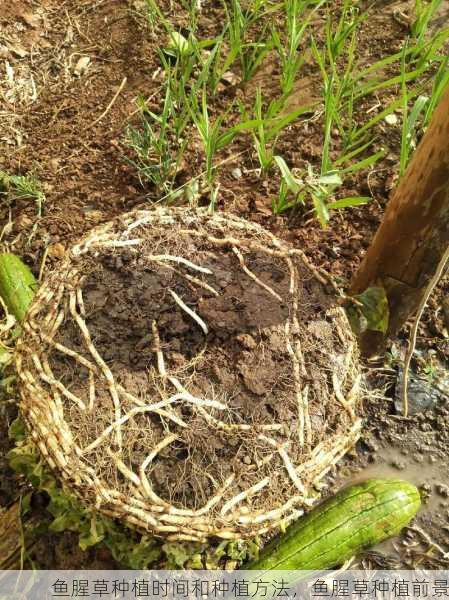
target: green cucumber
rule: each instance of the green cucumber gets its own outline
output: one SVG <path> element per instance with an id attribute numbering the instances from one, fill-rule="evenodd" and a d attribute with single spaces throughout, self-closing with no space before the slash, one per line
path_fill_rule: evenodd
<path id="1" fill-rule="evenodd" d="M 8 310 L 16 319 L 19 323 L 23 321 L 36 290 L 37 283 L 31 271 L 22 261 L 18 256 L 8 253 L 0 254 L 0 294 Z"/>
<path id="2" fill-rule="evenodd" d="M 272 570 L 304 570 L 329 569 L 341 564 L 361 551 L 397 534 L 408 524 L 418 511 L 421 503 L 418 489 L 410 483 L 400 480 L 371 479 L 344 489 L 322 503 L 287 529 L 286 533 L 272 540 L 261 552 L 259 558 L 243 566 L 242 569 L 263 571 Z"/>

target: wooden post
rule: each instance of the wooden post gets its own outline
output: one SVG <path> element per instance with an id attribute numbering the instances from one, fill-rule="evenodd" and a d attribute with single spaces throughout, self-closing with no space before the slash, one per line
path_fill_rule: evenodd
<path id="1" fill-rule="evenodd" d="M 429 126 L 416 150 L 406 171 L 389 201 L 382 221 L 360 267 L 354 276 L 350 290 L 351 294 L 359 294 L 369 287 L 377 285 L 383 286 L 388 298 L 390 317 L 387 337 L 395 335 L 408 318 L 415 313 L 428 285 L 449 243 L 449 86 L 433 115 Z M 380 334 L 368 332 L 361 340 L 362 349 L 367 356 L 377 353 L 386 338 Z"/>

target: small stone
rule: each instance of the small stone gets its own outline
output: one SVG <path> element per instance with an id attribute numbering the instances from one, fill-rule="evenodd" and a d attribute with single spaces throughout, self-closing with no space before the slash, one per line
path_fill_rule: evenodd
<path id="1" fill-rule="evenodd" d="M 392 461 L 391 466 L 399 470 L 404 470 L 406 465 L 404 461 L 398 459 L 394 459 L 396 460 Z"/>
<path id="2" fill-rule="evenodd" d="M 387 124 L 392 126 L 397 124 L 398 122 L 398 116 L 393 113 L 390 114 L 384 117 L 384 119 Z"/>
<path id="3" fill-rule="evenodd" d="M 237 341 L 245 348 L 250 350 L 255 348 L 257 347 L 257 343 L 256 342 L 252 336 L 248 334 L 240 334 L 236 336 Z"/>
<path id="4" fill-rule="evenodd" d="M 235 85 L 239 83 L 239 78 L 236 74 L 231 71 L 227 71 L 222 75 L 221 80 L 224 82 L 229 85 Z"/>
<path id="5" fill-rule="evenodd" d="M 423 413 L 434 409 L 438 403 L 443 397 L 443 394 L 426 378 L 410 370 L 408 378 L 408 389 L 409 415 L 413 416 L 421 413 L 418 419 L 421 431 L 430 431 L 433 427 L 428 421 L 428 416 Z M 402 414 L 402 393 L 403 369 L 399 370 L 395 393 L 395 408 L 398 414 Z M 433 415 L 430 411 L 429 416 Z"/>
<path id="6" fill-rule="evenodd" d="M 251 457 L 249 455 L 245 455 L 242 460 L 243 463 L 247 465 L 250 465 L 252 462 Z"/>
<path id="7" fill-rule="evenodd" d="M 61 160 L 57 158 L 53 158 L 49 160 L 49 166 L 51 170 L 55 173 L 59 167 L 60 161 Z"/>
<path id="8" fill-rule="evenodd" d="M 29 229 L 33 224 L 33 220 L 25 214 L 22 214 L 15 219 L 14 224 L 14 230 L 16 231 L 20 231 Z"/>
<path id="9" fill-rule="evenodd" d="M 363 441 L 368 450 L 372 452 L 376 452 L 379 450 L 379 446 L 374 439 L 370 438 L 364 438 Z"/>
<path id="10" fill-rule="evenodd" d="M 234 179 L 238 180 L 239 179 L 242 177 L 242 171 L 241 169 L 237 167 L 232 170 L 231 173 Z"/>
<path id="11" fill-rule="evenodd" d="M 74 75 L 79 76 L 83 75 L 87 70 L 91 62 L 90 57 L 86 56 L 82 56 L 77 62 L 74 68 Z"/>
<path id="12" fill-rule="evenodd" d="M 445 498 L 449 498 L 449 486 L 448 486 L 444 484 L 439 484 L 436 486 L 436 490 L 439 495 Z"/>
<path id="13" fill-rule="evenodd" d="M 56 243 L 49 246 L 48 251 L 48 255 L 53 258 L 56 258 L 61 259 L 64 257 L 65 253 L 65 248 L 63 244 L 59 243 Z"/>

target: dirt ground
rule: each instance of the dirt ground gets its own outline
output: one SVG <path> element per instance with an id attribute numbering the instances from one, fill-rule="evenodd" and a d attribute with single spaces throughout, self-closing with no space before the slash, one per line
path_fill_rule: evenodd
<path id="1" fill-rule="evenodd" d="M 23 257 L 37 275 L 45 258 L 45 269 L 50 269 L 78 237 L 92 227 L 134 207 L 150 205 L 156 190 L 141 185 L 133 167 L 125 160 L 131 154 L 123 141 L 127 125 L 136 119 L 136 98 L 142 93 L 153 109 L 160 107 L 162 76 L 155 48 L 161 43 L 157 32 L 150 32 L 141 17 L 139 1 L 105 0 L 81 2 L 73 0 L 0 0 L 0 169 L 12 175 L 33 172 L 43 184 L 46 199 L 42 216 L 38 216 L 34 201 L 23 199 L 10 206 L 0 205 L 0 225 L 7 225 L 1 242 Z M 315 264 L 325 268 L 343 285 L 349 281 L 376 229 L 396 177 L 401 130 L 383 122 L 378 126 L 376 146 L 389 148 L 385 158 L 369 173 L 356 174 L 345 184 L 344 195 L 373 195 L 373 201 L 364 207 L 335 212 L 329 228 L 323 229 L 305 210 L 274 217 L 270 205 L 280 182 L 276 177 L 260 178 L 249 152 L 250 140 L 238 138 L 226 152 L 225 162 L 220 170 L 218 208 L 257 222 L 310 255 Z M 376 474 L 400 476 L 417 483 L 429 497 L 415 524 L 448 552 L 449 548 L 449 459 L 446 452 L 449 439 L 449 410 L 447 394 L 443 394 L 437 406 L 405 421 L 394 403 L 400 361 L 394 358 L 403 352 L 407 331 L 403 331 L 396 344 L 396 353 L 388 366 L 377 363 L 367 365 L 368 376 L 385 389 L 385 397 L 373 398 L 366 404 L 366 431 L 353 453 L 346 457 L 329 481 L 329 492 L 344 483 Z M 373 2 L 370 17 L 363 26 L 359 48 L 361 58 L 368 62 L 399 50 L 408 28 L 395 17 L 397 10 L 410 15 L 413 2 Z M 430 302 L 419 330 L 418 355 L 413 367 L 432 373 L 449 358 L 449 310 L 446 303 L 449 283 L 445 278 Z M 75 542 L 73 534 L 55 534 L 40 541 L 34 557 L 48 568 L 75 568 L 93 564 L 114 564 L 105 551 L 96 550 L 86 555 L 74 548 Z M 290 126 L 279 139 L 278 152 L 298 166 L 319 160 L 322 144 L 319 124 L 311 120 L 306 124 Z M 432 565 L 442 553 L 417 532 L 408 531 L 398 543 L 379 548 L 369 560 L 411 565 L 410 560 Z M 4 457 L 9 444 L 6 432 L 16 410 L 11 404 L 0 404 L 0 507 L 13 501 L 17 486 Z M 180 185 L 202 170 L 202 156 L 198 141 L 193 137 L 177 181 Z M 310 68 L 291 100 L 293 108 L 317 97 L 317 80 Z M 217 3 L 204 1 L 200 33 L 211 36 L 221 15 Z M 235 73 L 235 81 L 224 87 L 216 100 L 216 109 L 232 98 L 244 98 L 247 91 Z M 268 62 L 255 77 L 267 95 L 274 94 L 276 66 Z M 443 1 L 435 27 L 442 27 L 449 19 L 449 4 Z M 386 92 L 359 109 L 362 113 L 378 102 L 387 104 L 393 92 Z M 197 203 L 206 202 L 200 192 Z"/>

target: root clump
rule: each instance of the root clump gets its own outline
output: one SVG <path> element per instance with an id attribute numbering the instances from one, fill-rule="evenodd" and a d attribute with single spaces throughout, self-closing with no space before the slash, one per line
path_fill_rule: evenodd
<path id="1" fill-rule="evenodd" d="M 361 423 L 357 414 L 360 395 L 360 377 L 357 347 L 345 315 L 324 283 L 323 276 L 302 255 L 257 225 L 220 213 L 210 216 L 196 209 L 161 209 L 133 212 L 95 230 L 72 248 L 66 260 L 46 278 L 28 314 L 15 358 L 21 382 L 21 410 L 37 446 L 61 479 L 84 503 L 133 527 L 172 539 L 203 540 L 212 536 L 234 539 L 263 533 L 293 519 L 316 500 L 315 485 L 358 438 Z"/>

